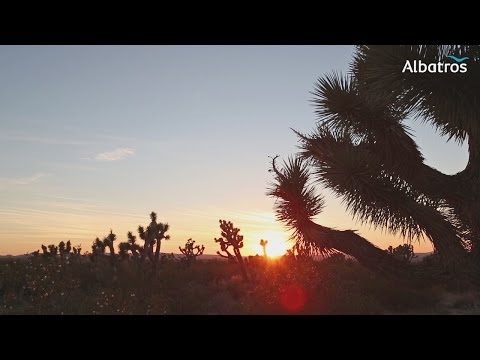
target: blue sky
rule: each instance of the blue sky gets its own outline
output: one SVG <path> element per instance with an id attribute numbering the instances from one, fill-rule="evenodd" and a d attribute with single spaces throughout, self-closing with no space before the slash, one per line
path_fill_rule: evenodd
<path id="1" fill-rule="evenodd" d="M 87 251 L 96 236 L 103 237 L 112 228 L 121 242 L 140 224 L 147 224 L 150 211 L 157 211 L 160 220 L 171 223 L 171 240 L 162 246 L 164 251 L 174 251 L 190 237 L 206 245 L 206 253 L 214 253 L 217 249 L 212 237 L 218 236 L 218 218 L 232 220 L 246 236 L 246 253 L 260 253 L 259 239 L 267 236 L 281 251 L 283 239 L 289 237 L 275 221 L 272 210 L 273 200 L 264 195 L 270 179 L 268 156 L 279 155 L 284 157 L 296 151 L 297 140 L 290 128 L 307 131 L 313 128 L 315 117 L 309 99 L 315 78 L 334 70 L 347 72 L 353 50 L 353 46 L 0 46 L 0 246 L 0 254 L 13 254 L 36 250 L 40 245 L 70 239 Z M 467 162 L 466 150 L 453 143 L 446 144 L 429 126 L 411 122 L 428 163 L 450 174 L 461 170 Z M 318 219 L 324 225 L 340 228 L 354 228 L 382 247 L 403 241 L 354 223 L 335 198 L 326 192 L 327 209 Z M 429 250 L 429 245 L 422 244 L 420 250 Z"/>

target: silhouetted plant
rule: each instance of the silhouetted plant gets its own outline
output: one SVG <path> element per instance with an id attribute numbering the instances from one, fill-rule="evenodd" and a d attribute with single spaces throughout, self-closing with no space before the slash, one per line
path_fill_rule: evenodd
<path id="1" fill-rule="evenodd" d="M 82 255 L 81 254 L 81 245 L 77 245 L 76 247 L 73 247 L 73 255 L 78 256 Z"/>
<path id="2" fill-rule="evenodd" d="M 53 244 L 49 245 L 48 246 L 48 247 L 50 255 L 54 257 L 57 256 L 58 252 L 58 247 Z"/>
<path id="3" fill-rule="evenodd" d="M 394 248 L 391 246 L 388 247 L 387 251 L 390 255 L 394 256 L 398 259 L 400 260 L 408 263 L 412 261 L 416 256 L 414 253 L 414 249 L 412 244 L 404 244 L 398 246 Z"/>
<path id="4" fill-rule="evenodd" d="M 140 239 L 144 240 L 144 245 L 143 247 L 141 259 L 144 260 L 148 257 L 149 259 L 153 261 L 153 242 L 152 244 L 150 243 L 145 230 L 143 226 L 138 226 L 138 231 Z"/>
<path id="5" fill-rule="evenodd" d="M 128 232 L 127 234 L 127 238 L 128 238 L 127 242 L 129 245 L 128 251 L 129 250 L 131 251 L 133 256 L 136 257 L 138 256 L 142 249 L 141 246 L 136 243 L 136 236 L 131 233 L 133 232 Z"/>
<path id="6" fill-rule="evenodd" d="M 58 246 L 58 249 L 61 257 L 65 256 L 64 255 L 66 246 L 64 241 L 61 241 Z"/>
<path id="7" fill-rule="evenodd" d="M 217 254 L 230 260 L 235 259 L 238 263 L 240 267 L 241 273 L 245 281 L 249 281 L 244 261 L 240 251 L 244 244 L 243 241 L 243 236 L 239 234 L 240 229 L 234 227 L 232 222 L 223 220 L 219 220 L 221 232 L 222 237 L 213 239 L 221 246 L 221 251 L 226 253 L 228 255 L 224 255 L 217 251 Z M 235 257 L 228 251 L 228 247 L 232 246 Z"/>
<path id="8" fill-rule="evenodd" d="M 155 254 L 155 266 L 157 270 L 159 265 L 160 255 L 161 244 L 162 240 L 168 240 L 170 239 L 170 235 L 166 235 L 166 233 L 169 229 L 169 225 L 168 224 L 158 223 L 157 226 L 157 233 L 155 236 L 156 247 Z"/>
<path id="9" fill-rule="evenodd" d="M 308 261 L 312 259 L 311 253 L 308 248 L 305 247 L 300 244 L 296 243 L 292 248 L 293 252 L 294 250 L 296 260 L 301 261 Z M 329 256 L 333 255 L 335 253 L 330 253 Z"/>
<path id="10" fill-rule="evenodd" d="M 103 255 L 105 252 L 105 245 L 104 241 L 102 241 L 97 237 L 92 245 L 92 255 Z"/>
<path id="11" fill-rule="evenodd" d="M 136 242 L 136 236 L 133 235 L 132 232 L 128 232 L 127 235 L 128 240 L 119 244 L 119 252 L 120 256 L 124 259 L 129 257 L 129 252 L 131 252 L 134 258 L 137 258 L 140 252 L 141 254 L 142 250 L 142 247 L 138 244 Z"/>
<path id="12" fill-rule="evenodd" d="M 267 258 L 267 254 L 266 247 L 268 243 L 268 240 L 261 239 L 260 241 L 260 245 L 261 245 L 263 249 L 264 257 Z"/>
<path id="13" fill-rule="evenodd" d="M 311 135 L 297 132 L 302 153 L 283 164 L 281 169 L 272 164 L 276 182 L 268 194 L 280 199 L 276 203 L 277 218 L 291 227 L 298 242 L 316 251 L 325 252 L 337 250 L 352 256 L 371 269 L 382 272 L 393 272 L 403 275 L 408 274 L 398 261 L 351 230 L 341 231 L 321 226 L 313 221 L 313 217 L 321 212 L 324 200 L 317 193 L 310 175 L 315 174 L 315 183 L 329 188 L 344 201 L 348 210 L 360 221 L 406 237 L 411 240 L 425 237 L 432 242 L 447 269 L 457 275 L 465 275 L 474 281 L 478 281 L 480 250 L 480 102 L 480 45 L 450 46 L 419 45 L 415 46 L 358 46 L 354 56 L 350 74 L 344 76 L 336 73 L 319 78 L 315 85 L 313 102 L 318 116 L 316 128 Z M 405 123 L 406 119 L 416 114 L 449 138 L 461 143 L 468 142 L 469 160 L 466 168 L 454 175 L 444 174 L 426 164 L 418 146 Z M 420 59 L 427 63 L 444 62 L 449 54 L 468 57 L 468 77 L 448 73 L 443 77 L 413 74 L 401 71 L 407 59 Z"/>
<path id="14" fill-rule="evenodd" d="M 285 255 L 283 255 L 284 258 L 295 259 L 295 254 L 294 249 L 287 249 Z"/>
<path id="15" fill-rule="evenodd" d="M 217 251 L 217 254 L 222 257 L 228 259 L 228 261 L 232 262 L 233 263 L 237 263 L 236 257 L 229 252 L 226 243 L 220 243 L 221 251 L 226 253 L 226 255 L 223 254 L 219 251 Z"/>
<path id="16" fill-rule="evenodd" d="M 155 241 L 155 236 L 154 232 L 156 229 L 156 214 L 157 213 L 153 212 L 150 214 L 151 222 L 146 229 L 142 226 L 138 226 L 138 232 L 141 239 L 144 240 L 144 246 L 142 254 L 142 259 L 145 259 L 147 256 L 152 262 L 154 261 L 153 248 Z M 153 231 L 149 230 L 153 227 Z"/>
<path id="17" fill-rule="evenodd" d="M 147 257 L 154 262 L 155 274 L 158 270 L 159 266 L 161 243 L 162 240 L 169 240 L 170 236 L 165 234 L 169 229 L 169 225 L 165 223 L 157 223 L 157 217 L 156 213 L 152 211 L 150 215 L 151 221 L 146 229 L 142 226 L 138 226 L 138 230 L 140 238 L 145 241 L 144 248 L 142 254 L 142 259 L 145 259 Z M 153 253 L 153 248 L 156 243 L 155 255 Z"/>
<path id="18" fill-rule="evenodd" d="M 104 238 L 104 245 L 109 248 L 110 255 L 113 256 L 115 253 L 114 245 L 113 244 L 116 239 L 116 234 L 114 234 L 112 230 L 111 228 L 110 233 L 107 237 Z"/>
<path id="19" fill-rule="evenodd" d="M 69 256 L 71 251 L 71 243 L 69 239 L 66 244 L 64 241 L 59 242 L 58 248 L 61 258 L 64 258 Z"/>
<path id="20" fill-rule="evenodd" d="M 42 244 L 41 246 L 43 254 L 41 254 L 45 257 L 51 256 L 50 255 L 49 251 L 47 247 L 48 246 L 46 246 Z"/>
<path id="21" fill-rule="evenodd" d="M 205 249 L 205 245 L 194 245 L 195 241 L 190 238 L 191 239 L 188 239 L 184 247 L 185 248 L 179 247 L 180 252 L 184 255 L 187 262 L 188 263 L 195 261 L 198 256 L 202 255 Z"/>
<path id="22" fill-rule="evenodd" d="M 118 244 L 119 251 L 119 255 L 121 259 L 127 259 L 129 256 L 129 244 L 126 242 L 122 242 Z"/>

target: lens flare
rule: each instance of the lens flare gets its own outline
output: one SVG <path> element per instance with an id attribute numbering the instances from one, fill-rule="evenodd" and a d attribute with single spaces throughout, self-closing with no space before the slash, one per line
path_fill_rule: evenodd
<path id="1" fill-rule="evenodd" d="M 293 283 L 287 285 L 280 289 L 280 303 L 282 307 L 286 310 L 290 312 L 299 312 L 304 306 L 306 302 L 306 293 L 303 287 L 297 284 Z"/>

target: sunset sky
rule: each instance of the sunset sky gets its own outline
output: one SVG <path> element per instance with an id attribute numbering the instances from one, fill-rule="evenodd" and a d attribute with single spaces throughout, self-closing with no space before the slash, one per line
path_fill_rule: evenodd
<path id="1" fill-rule="evenodd" d="M 94 238 L 107 235 L 111 227 L 118 237 L 118 242 L 126 240 L 126 232 L 148 224 L 150 211 L 157 211 L 159 221 L 170 223 L 171 240 L 162 244 L 162 251 L 175 252 L 190 237 L 206 247 L 205 253 L 214 254 L 218 248 L 212 239 L 219 236 L 218 219 L 231 220 L 245 237 L 244 255 L 261 254 L 260 238 L 269 239 L 272 254 L 283 253 L 288 235 L 276 220 L 272 209 L 274 200 L 264 195 L 272 175 L 268 172 L 270 157 L 278 154 L 284 158 L 296 151 L 297 139 L 289 128 L 307 132 L 313 128 L 315 121 L 310 92 L 317 77 L 332 71 L 347 71 L 353 50 L 353 46 L 0 46 L 0 254 L 21 254 L 39 249 L 41 244 L 70 240 L 88 251 Z M 409 122 L 429 164 L 449 174 L 462 170 L 467 162 L 467 150 L 454 143 L 447 143 L 426 124 Z M 403 243 L 402 239 L 354 223 L 337 198 L 324 191 L 327 208 L 317 219 L 320 224 L 341 229 L 358 229 L 362 235 L 382 248 Z M 431 251 L 430 244 L 414 244 L 416 252 Z"/>

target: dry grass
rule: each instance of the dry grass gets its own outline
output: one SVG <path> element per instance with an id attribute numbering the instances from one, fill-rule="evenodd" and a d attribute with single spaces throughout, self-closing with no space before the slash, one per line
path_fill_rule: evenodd
<path id="1" fill-rule="evenodd" d="M 478 312 L 479 307 L 478 294 L 473 292 L 445 297 L 445 293 L 440 286 L 409 286 L 386 280 L 367 270 L 354 261 L 336 258 L 319 262 L 308 259 L 300 261 L 289 258 L 266 262 L 262 259 L 248 262 L 248 270 L 252 279 L 251 283 L 244 283 L 235 264 L 224 261 L 198 261 L 190 266 L 178 260 L 168 259 L 163 262 L 158 278 L 151 276 L 150 266 L 132 261 L 112 261 L 107 256 L 94 262 L 85 257 L 68 261 L 57 258 L 32 257 L 24 260 L 5 260 L 0 262 L 0 314 L 291 314 L 343 314 L 454 313 L 454 309 L 461 312 Z"/>

